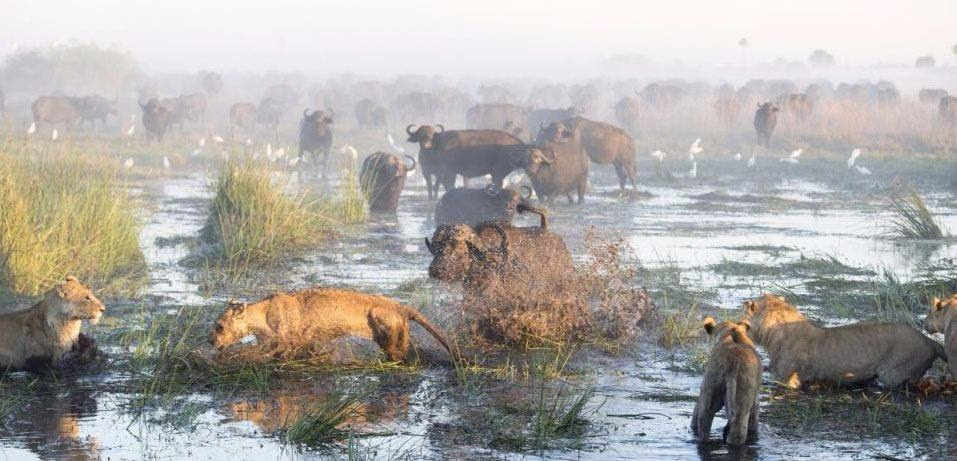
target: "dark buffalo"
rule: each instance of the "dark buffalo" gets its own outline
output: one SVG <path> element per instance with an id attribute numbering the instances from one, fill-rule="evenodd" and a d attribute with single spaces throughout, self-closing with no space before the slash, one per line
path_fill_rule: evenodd
<path id="1" fill-rule="evenodd" d="M 116 104 L 116 100 L 111 101 L 102 96 L 96 95 L 91 95 L 82 97 L 74 98 L 73 101 L 75 107 L 79 113 L 81 126 L 85 122 L 89 122 L 95 130 L 97 120 L 104 126 L 109 115 L 117 116 Z"/>
<path id="2" fill-rule="evenodd" d="M 430 199 L 437 197 L 440 183 L 447 191 L 454 187 L 454 177 L 447 178 L 447 170 L 444 166 L 444 153 L 454 148 L 487 145 L 513 145 L 524 144 L 522 140 L 511 134 L 498 130 L 451 130 L 446 132 L 442 125 L 431 126 L 423 125 L 416 129 L 411 129 L 416 125 L 408 125 L 406 129 L 408 136 L 407 142 L 419 144 L 419 164 L 429 190 L 428 194 Z"/>
<path id="3" fill-rule="evenodd" d="M 200 86 L 207 95 L 214 96 L 220 93 L 223 87 L 223 83 L 222 74 L 220 73 L 205 71 L 201 71 L 198 75 Z"/>
<path id="4" fill-rule="evenodd" d="M 659 110 L 672 110 L 686 96 L 686 92 L 679 86 L 669 84 L 649 83 L 641 92 L 636 94 L 640 97 L 642 102 L 647 106 L 653 107 Z"/>
<path id="5" fill-rule="evenodd" d="M 331 125 L 334 124 L 334 111 L 330 108 L 328 114 L 322 111 L 313 111 L 310 115 L 308 107 L 303 113 L 303 117 L 300 123 L 299 152 L 299 156 L 301 161 L 305 152 L 312 154 L 314 160 L 317 165 L 322 171 L 322 177 L 326 178 L 326 167 L 333 140 L 333 133 Z M 322 155 L 322 161 L 320 167 L 318 159 L 320 154 Z"/>
<path id="6" fill-rule="evenodd" d="M 69 126 L 73 126 L 81 119 L 81 115 L 75 104 L 75 98 L 60 96 L 41 96 L 35 100 L 32 106 L 32 110 L 35 123 L 47 123 L 53 125 L 64 124 Z"/>
<path id="7" fill-rule="evenodd" d="M 457 176 L 461 175 L 467 185 L 469 179 L 487 175 L 491 175 L 491 184 L 500 189 L 504 186 L 504 179 L 512 172 L 518 169 L 523 169 L 530 174 L 536 173 L 543 164 L 551 163 L 551 159 L 547 158 L 544 153 L 533 145 L 517 144 L 508 145 L 493 144 L 458 147 L 446 150 L 441 153 L 442 167 L 445 171 L 444 177 L 448 179 L 448 184 L 454 184 Z"/>
<path id="8" fill-rule="evenodd" d="M 425 239 L 426 245 L 433 257 L 429 267 L 429 277 L 447 281 L 463 281 L 466 289 L 479 292 L 491 281 L 502 276 L 532 277 L 538 281 L 552 284 L 564 281 L 574 273 L 572 258 L 562 238 L 544 227 L 519 228 L 493 221 L 482 223 L 474 227 L 463 224 L 441 225 L 435 230 L 432 240 Z"/>
<path id="9" fill-rule="evenodd" d="M 622 97 L 614 107 L 615 117 L 619 124 L 627 131 L 633 132 L 637 130 L 640 113 L 640 105 L 637 99 L 629 97 Z"/>
<path id="10" fill-rule="evenodd" d="M 541 166 L 536 173 L 529 175 L 536 193 L 540 200 L 550 202 L 558 195 L 565 195 L 570 203 L 574 203 L 571 193 L 577 192 L 579 204 L 583 203 L 585 192 L 587 188 L 587 181 L 589 166 L 589 159 L 581 145 L 577 142 L 557 142 L 548 141 L 537 144 L 543 153 L 550 158 L 552 162 Z"/>
<path id="11" fill-rule="evenodd" d="M 939 114 L 942 120 L 953 125 L 957 125 L 957 97 L 953 96 L 946 96 L 939 101 Z"/>
<path id="12" fill-rule="evenodd" d="M 510 224 L 514 215 L 521 205 L 522 210 L 531 208 L 527 197 L 522 197 L 518 191 L 509 188 L 501 189 L 489 185 L 483 189 L 455 188 L 445 193 L 435 207 L 434 221 L 436 226 L 456 224 L 465 224 L 471 226 L 475 226 L 482 222 L 493 221 L 506 224 Z M 524 186 L 530 196 L 531 190 Z"/>
<path id="13" fill-rule="evenodd" d="M 875 96 L 878 106 L 889 109 L 899 108 L 901 104 L 901 97 L 900 92 L 895 88 L 891 87 L 889 88 L 881 88 L 876 91 Z"/>
<path id="14" fill-rule="evenodd" d="M 182 95 L 178 98 L 176 110 L 178 118 L 182 121 L 186 121 L 196 123 L 205 124 L 207 107 L 207 98 L 205 94 L 197 92 L 187 95 Z"/>
<path id="15" fill-rule="evenodd" d="M 386 117 L 386 112 L 384 108 L 370 99 L 366 98 L 359 101 L 355 104 L 354 111 L 359 129 L 373 129 L 386 128 L 387 124 Z"/>
<path id="16" fill-rule="evenodd" d="M 536 109 L 528 111 L 527 122 L 527 127 L 539 127 L 550 124 L 554 122 L 560 121 L 577 116 L 582 112 L 577 107 L 568 107 L 564 109 Z"/>
<path id="17" fill-rule="evenodd" d="M 284 104 L 279 100 L 267 97 L 261 100 L 257 109 L 257 123 L 262 125 L 271 133 L 274 140 L 278 140 L 278 130 L 284 111 Z"/>
<path id="18" fill-rule="evenodd" d="M 148 141 L 155 140 L 161 142 L 173 119 L 173 110 L 166 106 L 158 98 L 151 98 L 145 105 L 140 102 L 140 106 L 143 112 L 142 119 Z"/>
<path id="19" fill-rule="evenodd" d="M 524 124 L 527 120 L 527 110 L 523 107 L 512 104 L 502 103 L 488 103 L 486 104 L 478 104 L 472 107 L 467 111 L 466 118 L 467 127 L 471 129 L 501 129 L 507 122 L 511 121 L 517 124 Z"/>
<path id="20" fill-rule="evenodd" d="M 393 102 L 393 112 L 399 120 L 430 119 L 434 117 L 437 105 L 435 98 L 431 93 L 423 92 L 410 92 L 397 96 Z"/>
<path id="21" fill-rule="evenodd" d="M 556 122 L 542 128 L 536 140 L 540 143 L 546 141 L 558 143 L 565 143 L 572 142 L 580 144 L 591 160 L 597 164 L 606 165 L 610 164 L 615 166 L 621 190 L 625 190 L 627 180 L 632 183 L 633 188 L 637 190 L 637 175 L 635 165 L 635 148 L 634 141 L 624 130 L 606 123 L 594 121 L 581 117 L 574 117 L 561 122 Z"/>
<path id="22" fill-rule="evenodd" d="M 777 112 L 779 112 L 779 107 L 769 102 L 758 104 L 758 109 L 756 110 L 753 124 L 757 135 L 757 142 L 765 147 L 765 149 L 769 148 L 772 135 L 777 122 Z"/>
<path id="23" fill-rule="evenodd" d="M 392 154 L 381 152 L 377 152 L 364 159 L 360 172 L 360 184 L 370 206 L 370 211 L 380 213 L 396 213 L 398 201 L 406 180 L 407 173 L 415 169 L 416 161 L 410 156 L 405 156 L 411 161 L 411 165 L 404 164 L 400 158 Z"/>
<path id="24" fill-rule="evenodd" d="M 254 132 L 257 120 L 257 107 L 251 103 L 244 102 L 240 102 L 232 105 L 229 112 L 230 135 L 234 136 L 239 132 L 250 134 Z"/>
<path id="25" fill-rule="evenodd" d="M 531 133 L 527 127 L 517 124 L 511 121 L 509 121 L 502 127 L 502 131 L 506 132 L 513 135 L 518 138 L 524 140 L 532 141 Z"/>
<path id="26" fill-rule="evenodd" d="M 947 90 L 941 89 L 920 89 L 918 96 L 919 101 L 924 104 L 931 104 L 938 105 L 941 99 L 947 97 L 949 94 Z"/>

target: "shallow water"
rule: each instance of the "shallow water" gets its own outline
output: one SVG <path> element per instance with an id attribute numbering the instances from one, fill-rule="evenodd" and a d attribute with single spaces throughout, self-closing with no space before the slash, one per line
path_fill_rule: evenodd
<path id="1" fill-rule="evenodd" d="M 649 330 L 647 338 L 619 356 L 587 351 L 572 361 L 580 382 L 594 385 L 600 405 L 591 417 L 594 430 L 574 446 L 521 453 L 489 442 L 489 427 L 502 422 L 494 416 L 528 399 L 531 390 L 523 383 L 500 382 L 478 393 L 458 388 L 450 371 L 433 367 L 412 373 L 361 373 L 316 377 L 309 386 L 253 398 L 211 402 L 208 394 L 190 396 L 200 412 L 187 431 L 136 418 L 124 408 L 132 395 L 97 390 L 101 382 L 124 379 L 108 373 L 84 379 L 60 393 L 36 398 L 10 413 L 0 433 L 0 457 L 8 459 L 60 458 L 73 459 L 304 459 L 329 457 L 341 452 L 301 452 L 269 434 L 325 396 L 343 380 L 367 383 L 374 387 L 375 403 L 362 408 L 360 452 L 374 458 L 682 459 L 719 459 L 868 458 L 884 452 L 903 459 L 922 455 L 925 448 L 896 438 L 863 439 L 835 434 L 800 440 L 785 428 L 763 424 L 759 443 L 731 454 L 725 446 L 695 444 L 687 428 L 701 377 L 688 366 L 689 354 L 657 346 Z M 728 180 L 729 175 L 690 184 L 672 184 L 651 178 L 642 188 L 653 195 L 642 199 L 619 199 L 611 172 L 602 168 L 592 177 L 593 189 L 582 208 L 560 202 L 552 206 L 551 229 L 563 235 L 576 258 L 581 259 L 586 231 L 591 227 L 626 238 L 645 267 L 676 265 L 690 279 L 717 293 L 711 303 L 731 309 L 780 281 L 768 276 L 724 276 L 709 268 L 725 260 L 774 266 L 796 258 L 830 256 L 850 266 L 889 271 L 905 280 L 917 274 L 919 261 L 936 261 L 957 255 L 954 240 L 919 251 L 887 238 L 888 214 L 871 193 L 850 201 L 846 189 L 869 190 L 879 186 L 878 180 L 840 184 L 801 178 L 771 184 Z M 411 181 L 396 216 L 372 218 L 371 222 L 328 243 L 323 249 L 298 256 L 302 261 L 266 278 L 241 295 L 248 300 L 278 288 L 288 289 L 320 284 L 343 286 L 388 294 L 410 279 L 426 283 L 429 255 L 421 240 L 432 233 L 431 205 L 418 181 Z M 152 281 L 145 300 L 150 312 L 165 312 L 186 304 L 221 309 L 223 299 L 240 296 L 225 292 L 204 293 L 199 273 L 180 264 L 195 248 L 195 237 L 205 221 L 208 178 L 199 173 L 150 181 L 137 191 L 150 209 L 140 240 L 150 265 Z M 957 211 L 952 190 L 928 190 L 932 205 L 945 226 L 957 232 Z M 752 194 L 762 198 L 757 202 L 723 201 L 709 202 L 695 197 L 718 190 L 733 196 Z M 798 207 L 774 206 L 768 197 L 800 203 Z M 757 246 L 782 247 L 775 255 Z M 940 442 L 953 449 L 957 436 Z M 536 219 L 520 218 L 519 224 L 532 225 Z M 801 279 L 784 280 L 800 289 Z M 762 406 L 774 405 L 763 395 Z"/>

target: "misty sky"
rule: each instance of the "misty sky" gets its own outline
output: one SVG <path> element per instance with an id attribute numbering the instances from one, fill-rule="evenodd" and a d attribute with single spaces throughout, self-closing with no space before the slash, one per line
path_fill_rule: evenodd
<path id="1" fill-rule="evenodd" d="M 647 2 L 479 0 L 469 1 L 296 1 L 178 0 L 145 1 L 131 0 L 0 0 L 0 54 L 8 54 L 14 42 L 24 47 L 74 39 L 107 45 L 114 43 L 132 51 L 150 72 L 190 72 L 202 68 L 230 71 L 280 71 L 384 73 L 469 74 L 492 76 L 517 75 L 546 76 L 590 65 L 611 55 L 635 54 L 668 64 L 678 59 L 689 64 L 738 64 L 744 59 L 736 41 L 745 36 L 750 42 L 747 59 L 752 63 L 781 57 L 804 61 L 814 48 L 828 49 L 842 65 L 911 64 L 917 55 L 932 54 L 945 64 L 957 61 L 950 49 L 957 41 L 957 0 L 918 0 L 914 2 L 885 2 L 854 0 L 760 0 L 710 1 L 660 0 Z"/>

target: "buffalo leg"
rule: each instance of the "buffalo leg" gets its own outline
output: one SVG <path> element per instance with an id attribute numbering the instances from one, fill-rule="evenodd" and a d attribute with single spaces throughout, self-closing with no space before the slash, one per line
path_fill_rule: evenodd
<path id="1" fill-rule="evenodd" d="M 617 161 L 614 165 L 619 182 L 620 191 L 624 192 L 626 184 L 626 175 L 625 171 L 624 166 L 621 161 Z"/>

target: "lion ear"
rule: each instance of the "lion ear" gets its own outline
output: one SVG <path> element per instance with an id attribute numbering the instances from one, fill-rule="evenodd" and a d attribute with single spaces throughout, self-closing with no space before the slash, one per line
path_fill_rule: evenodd
<path id="1" fill-rule="evenodd" d="M 940 299 L 936 297 L 934 297 L 932 301 L 932 310 L 939 310 L 943 308 L 943 300 Z"/>
<path id="2" fill-rule="evenodd" d="M 741 320 L 737 322 L 738 325 L 743 328 L 745 332 L 749 332 L 751 328 L 751 323 L 747 320 Z"/>
<path id="3" fill-rule="evenodd" d="M 66 283 L 67 282 L 78 282 L 78 280 L 75 276 L 71 275 L 70 275 L 65 278 Z"/>
<path id="4" fill-rule="evenodd" d="M 707 316 L 704 320 L 702 325 L 707 334 L 711 335 L 714 333 L 715 329 L 716 322 L 714 318 Z"/>
<path id="5" fill-rule="evenodd" d="M 743 302 L 743 305 L 748 314 L 753 314 L 755 310 L 755 302 L 750 300 Z"/>

